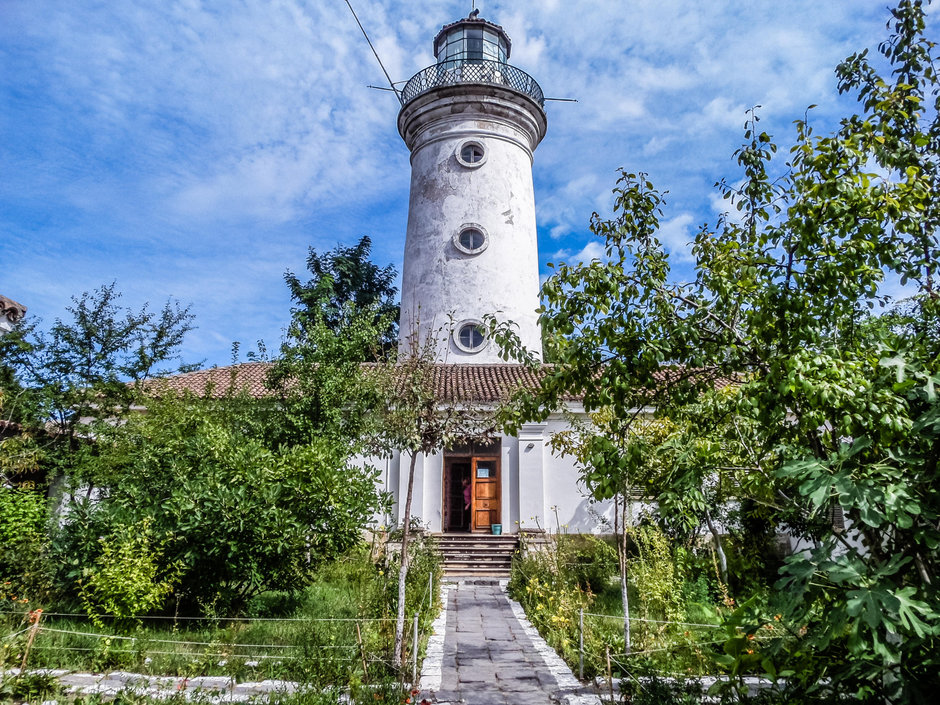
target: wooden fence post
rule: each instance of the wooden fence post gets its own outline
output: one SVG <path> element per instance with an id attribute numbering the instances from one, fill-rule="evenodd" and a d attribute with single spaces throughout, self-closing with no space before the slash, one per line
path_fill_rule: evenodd
<path id="1" fill-rule="evenodd" d="M 40 623 L 43 609 L 37 609 L 30 612 L 28 616 L 29 624 L 31 625 L 20 668 L 20 676 L 24 672 L 29 654 L 35 639 L 40 629 Z"/>

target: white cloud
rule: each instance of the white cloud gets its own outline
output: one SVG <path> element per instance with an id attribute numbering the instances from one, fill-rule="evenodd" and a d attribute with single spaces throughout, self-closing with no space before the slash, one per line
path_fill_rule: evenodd
<path id="1" fill-rule="evenodd" d="M 673 261 L 680 262 L 690 262 L 695 261 L 692 252 L 691 243 L 693 236 L 689 228 L 694 221 L 693 214 L 683 213 L 669 220 L 661 222 L 658 232 L 658 237 L 666 249 L 672 256 Z"/>
<path id="2" fill-rule="evenodd" d="M 596 240 L 592 240 L 585 245 L 579 252 L 566 258 L 568 264 L 584 263 L 586 264 L 596 260 L 601 261 L 606 260 L 606 252 L 603 244 Z"/>
<path id="3" fill-rule="evenodd" d="M 290 308 L 281 278 L 284 268 L 302 269 L 308 243 L 324 249 L 371 233 L 382 262 L 402 258 L 410 158 L 396 131 L 397 102 L 392 94 L 365 88 L 385 79 L 344 2 L 241 0 L 137 0 L 133 3 L 70 3 L 34 0 L 2 4 L 0 11 L 0 131 L 0 162 L 14 178 L 0 179 L 0 222 L 4 229 L 4 289 L 48 319 L 61 314 L 67 295 L 115 278 L 138 301 L 175 294 L 198 305 L 200 330 L 190 356 L 225 363 L 228 352 L 217 347 L 218 336 L 276 339 Z M 762 127 L 784 141 L 808 103 L 820 103 L 813 122 L 822 133 L 855 104 L 835 96 L 832 68 L 841 57 L 883 39 L 885 13 L 882 2 L 822 3 L 812 0 L 770 3 L 592 0 L 484 0 L 481 15 L 504 26 L 514 41 L 512 62 L 533 74 L 548 96 L 577 98 L 578 103 L 547 103 L 548 134 L 534 156 L 537 213 L 546 246 L 588 261 L 600 253 L 597 240 L 583 246 L 591 212 L 609 214 L 617 167 L 646 172 L 669 194 L 662 235 L 677 254 L 692 225 L 729 208 L 710 188 L 719 178 L 740 178 L 729 156 L 740 142 L 745 109 L 761 102 Z M 432 62 L 431 41 L 442 25 L 466 13 L 469 6 L 433 0 L 353 2 L 394 80 L 403 80 Z M 231 313 L 246 304 L 257 307 L 250 317 Z"/>

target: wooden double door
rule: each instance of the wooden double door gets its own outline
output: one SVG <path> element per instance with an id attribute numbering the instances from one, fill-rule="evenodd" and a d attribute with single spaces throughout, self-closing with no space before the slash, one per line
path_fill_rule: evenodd
<path id="1" fill-rule="evenodd" d="M 468 531 L 477 532 L 489 532 L 493 523 L 500 523 L 501 512 L 500 499 L 500 464 L 498 455 L 449 455 L 445 456 L 444 470 L 443 519 L 443 531 L 452 532 Z"/>

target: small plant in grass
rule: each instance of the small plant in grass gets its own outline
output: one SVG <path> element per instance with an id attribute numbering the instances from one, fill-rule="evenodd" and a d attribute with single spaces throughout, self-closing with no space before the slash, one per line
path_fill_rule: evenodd
<path id="1" fill-rule="evenodd" d="M 23 703 L 42 702 L 62 690 L 56 678 L 47 674 L 32 672 L 25 672 L 20 674 L 3 673 L 0 677 L 0 702 L 9 703 L 25 702 Z"/>
<path id="2" fill-rule="evenodd" d="M 621 680 L 619 692 L 620 696 L 619 702 L 629 703 L 633 705 L 701 705 L 703 701 L 703 690 L 701 684 L 695 680 L 671 679 L 664 679 L 655 675 L 636 675 L 642 672 L 638 669 L 632 676 Z"/>

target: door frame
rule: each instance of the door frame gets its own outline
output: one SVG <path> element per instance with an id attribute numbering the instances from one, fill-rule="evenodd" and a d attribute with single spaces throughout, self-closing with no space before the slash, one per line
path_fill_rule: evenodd
<path id="1" fill-rule="evenodd" d="M 441 529 L 443 533 L 453 532 L 462 533 L 470 533 L 472 525 L 472 488 L 473 466 L 472 455 L 444 455 L 442 467 L 442 490 L 441 494 L 442 504 L 442 524 Z M 451 491 L 451 486 L 457 480 L 452 475 L 452 465 L 463 463 L 470 465 L 471 493 L 471 510 L 463 510 L 462 493 L 460 500 L 460 506 L 456 507 L 450 504 L 452 498 Z M 452 528 L 455 510 L 460 512 L 462 517 L 464 511 L 470 514 L 470 520 L 467 524 L 468 528 Z"/>
<path id="2" fill-rule="evenodd" d="M 471 493 L 471 499 L 469 528 L 465 530 L 461 529 L 460 533 L 482 533 L 490 531 L 490 527 L 480 528 L 474 528 L 474 522 L 477 484 L 476 471 L 477 461 L 493 462 L 495 469 L 495 475 L 492 479 L 495 487 L 495 496 L 493 500 L 496 506 L 490 510 L 495 512 L 497 519 L 494 523 L 500 523 L 502 515 L 502 472 L 500 455 L 491 452 L 482 454 L 463 453 L 450 455 L 446 453 L 443 460 L 442 477 L 442 516 L 442 532 L 455 531 L 449 528 L 452 524 L 451 517 L 452 509 L 449 509 L 450 495 L 449 488 L 454 479 L 451 475 L 452 463 L 457 462 L 466 462 L 470 464 Z"/>

